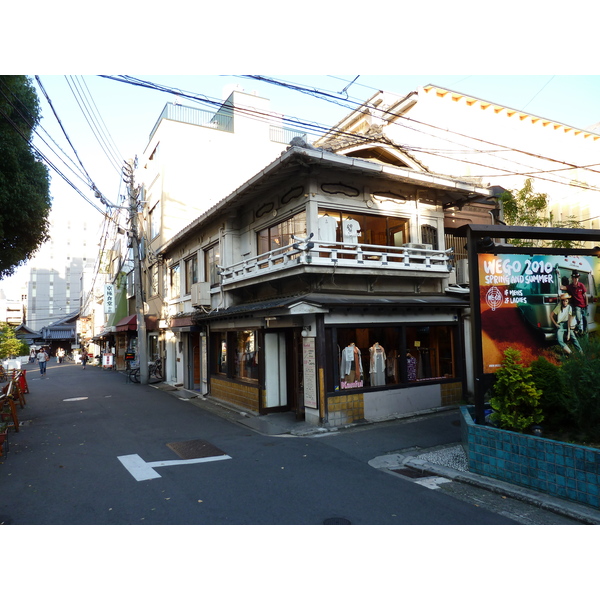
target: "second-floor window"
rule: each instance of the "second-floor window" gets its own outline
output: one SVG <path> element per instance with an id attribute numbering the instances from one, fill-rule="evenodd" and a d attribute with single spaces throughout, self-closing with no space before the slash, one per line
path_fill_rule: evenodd
<path id="1" fill-rule="evenodd" d="M 409 220 L 405 218 L 386 216 L 369 215 L 357 213 L 352 213 L 329 209 L 330 210 L 320 209 L 319 214 L 319 231 L 315 232 L 316 240 L 326 242 L 335 242 L 347 244 L 365 244 L 383 246 L 402 246 L 409 242 Z"/>
<path id="2" fill-rule="evenodd" d="M 258 232 L 258 255 L 263 254 L 289 245 L 294 242 L 292 236 L 303 238 L 307 237 L 306 228 L 306 213 L 302 212 L 284 221 Z"/>
<path id="3" fill-rule="evenodd" d="M 161 225 L 160 206 L 160 201 L 150 210 L 149 216 L 150 224 L 150 239 L 155 238 L 159 234 Z"/>
<path id="4" fill-rule="evenodd" d="M 180 294 L 180 267 L 179 263 L 170 268 L 170 282 L 169 280 L 170 288 L 170 295 L 171 299 L 179 298 Z"/>
<path id="5" fill-rule="evenodd" d="M 204 251 L 205 261 L 205 270 L 206 278 L 212 286 L 218 285 L 220 282 L 218 267 L 220 260 L 220 255 L 219 244 L 215 244 Z"/>
<path id="6" fill-rule="evenodd" d="M 186 294 L 190 294 L 192 285 L 198 282 L 198 265 L 197 254 L 185 260 L 185 290 Z"/>

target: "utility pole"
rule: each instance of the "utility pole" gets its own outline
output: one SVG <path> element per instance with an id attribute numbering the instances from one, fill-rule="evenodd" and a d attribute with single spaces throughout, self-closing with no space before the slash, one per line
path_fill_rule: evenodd
<path id="1" fill-rule="evenodd" d="M 142 277 L 142 270 L 138 232 L 137 200 L 139 193 L 139 188 L 135 187 L 134 174 L 134 161 L 130 160 L 125 163 L 124 170 L 126 181 L 129 187 L 129 193 L 130 231 L 134 260 L 134 289 L 136 305 L 138 347 L 138 362 L 140 370 L 140 384 L 148 384 L 148 371 L 147 338 L 146 329 Z"/>

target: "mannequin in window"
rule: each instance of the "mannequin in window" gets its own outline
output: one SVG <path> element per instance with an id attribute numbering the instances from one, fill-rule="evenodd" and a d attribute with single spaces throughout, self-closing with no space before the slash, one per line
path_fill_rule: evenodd
<path id="1" fill-rule="evenodd" d="M 363 375 L 363 371 L 360 350 L 356 347 L 354 343 L 350 343 L 347 347 L 342 350 L 340 373 L 342 380 L 348 383 L 352 383 L 361 379 Z"/>
<path id="2" fill-rule="evenodd" d="M 386 354 L 384 349 L 377 341 L 373 346 L 369 348 L 370 358 L 370 382 L 372 386 L 378 386 L 385 385 Z"/>

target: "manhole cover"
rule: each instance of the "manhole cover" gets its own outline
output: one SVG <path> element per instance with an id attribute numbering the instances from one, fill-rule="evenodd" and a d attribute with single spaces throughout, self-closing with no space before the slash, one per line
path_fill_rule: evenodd
<path id="1" fill-rule="evenodd" d="M 352 523 L 348 519 L 340 517 L 334 517 L 326 519 L 323 522 L 324 525 L 349 525 Z"/>
<path id="2" fill-rule="evenodd" d="M 191 459 L 225 455 L 223 451 L 208 442 L 201 440 L 191 440 L 191 441 L 168 443 L 167 446 L 177 454 L 181 459 Z"/>

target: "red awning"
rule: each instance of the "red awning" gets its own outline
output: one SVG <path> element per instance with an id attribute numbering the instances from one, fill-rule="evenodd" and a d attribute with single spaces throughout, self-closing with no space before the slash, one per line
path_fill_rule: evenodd
<path id="1" fill-rule="evenodd" d="M 116 325 L 116 332 L 121 332 L 131 330 L 137 330 L 137 315 L 133 314 L 135 315 L 130 315 L 120 320 Z"/>
<path id="2" fill-rule="evenodd" d="M 137 331 L 137 315 L 133 314 L 135 315 L 130 315 L 122 319 L 116 324 L 115 328 L 115 332 Z M 156 327 L 158 320 L 155 316 L 145 316 L 145 321 L 147 330 L 151 331 L 156 329 Z"/>

